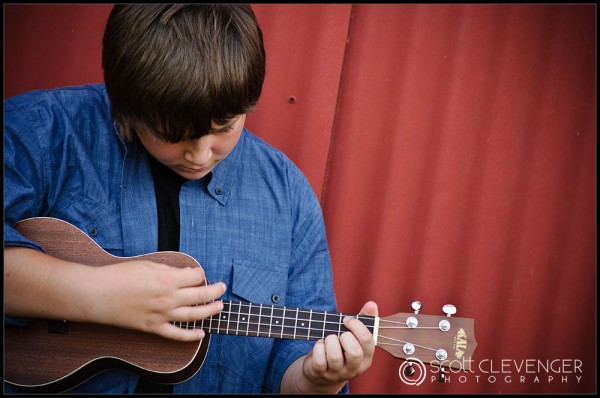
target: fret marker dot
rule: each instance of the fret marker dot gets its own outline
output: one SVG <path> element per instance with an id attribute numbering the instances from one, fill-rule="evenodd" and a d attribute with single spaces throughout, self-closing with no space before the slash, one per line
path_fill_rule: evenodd
<path id="1" fill-rule="evenodd" d="M 305 323 L 300 324 L 303 326 L 305 326 Z"/>
<path id="2" fill-rule="evenodd" d="M 277 324 L 280 322 L 277 320 L 276 323 Z"/>
<path id="3" fill-rule="evenodd" d="M 244 317 L 241 319 L 244 321 L 247 319 Z"/>

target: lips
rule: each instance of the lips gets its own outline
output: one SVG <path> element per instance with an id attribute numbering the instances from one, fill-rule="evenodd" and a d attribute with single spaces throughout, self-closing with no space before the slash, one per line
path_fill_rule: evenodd
<path id="1" fill-rule="evenodd" d="M 199 173 L 204 172 L 210 170 L 211 166 L 207 166 L 199 168 L 194 168 L 182 167 L 182 170 L 189 173 Z"/>

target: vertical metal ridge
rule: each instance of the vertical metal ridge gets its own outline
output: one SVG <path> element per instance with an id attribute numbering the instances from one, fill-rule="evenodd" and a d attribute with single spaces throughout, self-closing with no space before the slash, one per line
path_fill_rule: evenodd
<path id="1" fill-rule="evenodd" d="M 339 116 L 339 104 L 343 96 L 342 89 L 343 91 L 343 83 L 347 65 L 348 47 L 351 41 L 352 26 L 356 5 L 352 4 L 351 7 L 347 32 L 341 71 L 338 86 L 337 94 L 335 102 L 333 121 L 330 134 L 329 142 L 322 186 L 320 202 L 323 209 L 323 213 L 327 214 L 327 198 L 329 178 L 329 170 L 330 170 L 335 142 L 336 129 Z"/>

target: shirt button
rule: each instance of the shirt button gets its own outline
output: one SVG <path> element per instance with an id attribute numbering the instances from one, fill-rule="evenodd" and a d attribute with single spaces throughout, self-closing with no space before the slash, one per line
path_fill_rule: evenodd
<path id="1" fill-rule="evenodd" d="M 96 226 L 93 226 L 88 229 L 88 234 L 92 237 L 93 237 L 97 236 L 98 232 L 98 230 Z"/>
<path id="2" fill-rule="evenodd" d="M 274 303 L 278 303 L 280 300 L 280 296 L 276 294 L 273 294 L 271 298 L 272 302 Z"/>
<path id="3" fill-rule="evenodd" d="M 223 193 L 221 188 L 216 188 L 214 192 L 216 193 L 214 194 L 221 195 Z"/>

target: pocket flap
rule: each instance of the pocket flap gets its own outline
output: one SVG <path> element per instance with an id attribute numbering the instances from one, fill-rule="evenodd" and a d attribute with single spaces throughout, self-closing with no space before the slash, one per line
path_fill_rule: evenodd
<path id="1" fill-rule="evenodd" d="M 233 276 L 232 280 L 231 293 L 245 300 L 253 303 L 272 304 L 284 305 L 285 300 L 287 277 L 287 273 L 281 270 L 270 268 L 262 267 L 255 263 L 241 260 L 234 260 L 233 265 Z"/>

